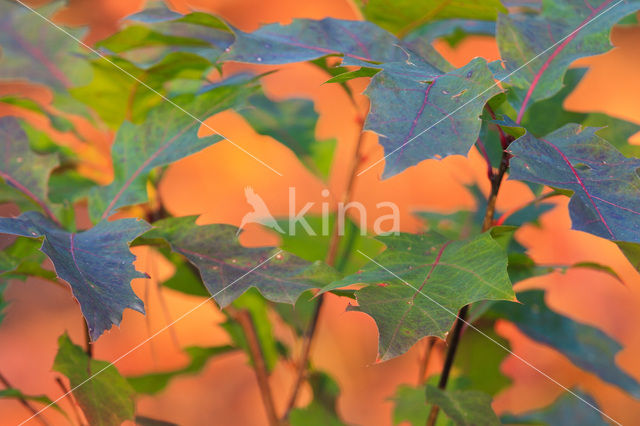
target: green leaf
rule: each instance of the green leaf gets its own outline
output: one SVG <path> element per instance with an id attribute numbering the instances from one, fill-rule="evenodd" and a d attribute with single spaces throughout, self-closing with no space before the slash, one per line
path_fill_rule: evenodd
<path id="1" fill-rule="evenodd" d="M 116 57 L 111 57 L 107 60 L 100 58 L 91 62 L 93 73 L 93 79 L 89 84 L 81 87 L 74 88 L 70 91 L 75 98 L 88 105 L 112 128 L 118 128 L 125 119 L 136 124 L 142 123 L 151 108 L 165 102 L 157 93 L 167 96 L 170 83 L 180 80 L 191 80 L 198 87 L 205 76 L 205 72 L 211 67 L 210 63 L 201 57 L 191 53 L 183 52 L 175 52 L 169 54 L 157 63 L 144 67 L 140 67 L 124 59 Z"/>
<path id="2" fill-rule="evenodd" d="M 164 239 L 169 243 L 173 251 L 181 254 L 197 267 L 207 289 L 221 307 L 226 307 L 252 286 L 257 288 L 263 296 L 272 301 L 293 304 L 301 293 L 308 289 L 322 287 L 336 278 L 335 270 L 320 262 L 310 263 L 300 258 L 272 247 L 261 247 L 251 248 L 240 245 L 237 239 L 238 229 L 232 226 L 219 224 L 199 226 L 195 225 L 196 217 L 167 218 L 154 224 L 154 229 L 143 236 L 148 239 Z"/>
<path id="3" fill-rule="evenodd" d="M 430 22 L 417 28 L 402 39 L 412 46 L 412 42 L 427 44 L 439 39 L 444 39 L 451 47 L 455 47 L 469 35 L 484 35 L 495 36 L 495 31 L 496 27 L 495 20 L 487 21 L 472 19 L 444 19 Z"/>
<path id="4" fill-rule="evenodd" d="M 251 317 L 267 370 L 272 371 L 278 361 L 279 355 L 279 347 L 273 332 L 273 328 L 270 320 L 267 302 L 256 289 L 250 289 L 233 301 L 233 306 L 239 309 L 248 311 Z M 247 341 L 245 333 L 238 322 L 229 317 L 229 320 L 222 325 L 230 335 L 236 347 L 240 347 L 250 355 L 249 345 Z M 251 363 L 251 356 L 249 357 Z"/>
<path id="5" fill-rule="evenodd" d="M 187 375 L 194 375 L 201 372 L 212 357 L 228 353 L 236 349 L 230 346 L 208 347 L 201 347 L 193 346 L 183 349 L 189 358 L 189 363 L 184 367 L 173 371 L 153 373 L 137 376 L 126 377 L 126 380 L 137 394 L 156 395 L 164 390 L 172 379 L 178 376 Z"/>
<path id="6" fill-rule="evenodd" d="M 308 379 L 313 391 L 313 399 L 311 403 L 305 407 L 292 410 L 289 417 L 291 426 L 341 426 L 345 424 L 340 419 L 337 413 L 336 405 L 340 390 L 337 383 L 331 377 L 324 373 L 317 371 L 313 371 Z"/>
<path id="7" fill-rule="evenodd" d="M 588 325 L 580 323 L 550 310 L 545 304 L 543 291 L 532 290 L 518 293 L 518 299 L 523 303 L 519 304 L 508 304 L 498 303 L 494 304 L 492 311 L 516 324 L 526 335 L 559 351 L 580 368 L 596 375 L 601 379 L 607 382 L 618 386 L 636 397 L 640 397 L 640 384 L 633 378 L 617 366 L 615 360 L 617 353 L 623 348 L 620 344 L 598 329 Z"/>
<path id="8" fill-rule="evenodd" d="M 201 280 L 197 269 L 182 256 L 176 253 L 171 252 L 167 253 L 163 249 L 163 253 L 176 269 L 174 275 L 162 283 L 164 286 L 186 294 L 208 298 L 210 296 L 207 290 L 204 286 Z"/>
<path id="9" fill-rule="evenodd" d="M 430 410 L 429 406 L 425 402 L 425 386 L 415 387 L 405 385 L 401 385 L 396 388 L 395 395 L 391 398 L 394 403 L 393 420 L 394 426 L 403 422 L 407 422 L 412 426 L 421 426 L 426 425 Z"/>
<path id="10" fill-rule="evenodd" d="M 322 177 L 328 175 L 335 142 L 327 141 L 317 142 L 315 132 L 318 116 L 315 111 L 313 102 L 306 99 L 292 98 L 279 101 L 273 101 L 262 94 L 258 94 L 249 98 L 247 107 L 238 111 L 251 125 L 255 131 L 261 134 L 270 136 L 291 149 L 307 168 L 313 173 Z M 318 145 L 326 145 L 319 149 Z M 327 166 L 327 156 L 329 161 Z"/>
<path id="11" fill-rule="evenodd" d="M 461 18 L 494 21 L 497 17 L 498 12 L 507 11 L 499 0 L 444 0 L 426 1 L 400 0 L 359 0 L 364 4 L 363 11 L 366 19 L 373 22 L 394 33 L 401 33 L 425 23 L 443 19 Z"/>
<path id="12" fill-rule="evenodd" d="M 200 138 L 198 134 L 200 123 L 171 104 L 164 102 L 151 110 L 145 122 L 139 126 L 126 122 L 120 127 L 112 148 L 112 157 L 114 165 L 114 181 L 107 186 L 96 188 L 90 193 L 90 215 L 94 222 L 108 217 L 120 207 L 141 203 L 147 201 L 146 184 L 147 176 L 153 168 L 171 163 L 201 150 L 223 139 L 219 134 Z M 173 98 L 174 102 L 201 120 L 238 104 L 256 90 L 254 79 L 248 80 L 244 79 L 238 83 L 220 84 L 198 95 L 186 94 Z"/>
<path id="13" fill-rule="evenodd" d="M 88 357 L 82 348 L 72 343 L 67 334 L 63 334 L 58 341 L 58 351 L 52 369 L 65 375 L 69 380 L 75 398 L 91 425 L 106 426 L 120 425 L 124 420 L 133 420 L 135 411 L 134 393 L 131 387 L 114 366 L 105 361 L 93 360 Z"/>
<path id="14" fill-rule="evenodd" d="M 379 351 L 383 361 L 406 352 L 417 341 L 425 336 L 436 336 L 444 338 L 454 322 L 458 310 L 468 304 L 482 300 L 516 300 L 507 272 L 507 254 L 487 232 L 469 240 L 452 242 L 437 233 L 430 232 L 422 235 L 402 234 L 395 236 L 378 237 L 388 248 L 358 273 L 348 276 L 325 287 L 322 292 L 358 283 L 375 284 L 356 291 L 358 306 L 349 308 L 367 313 L 375 319 L 379 330 Z"/>
<path id="15" fill-rule="evenodd" d="M 640 242 L 640 177 L 636 171 L 640 166 L 640 159 L 627 158 L 605 140 L 594 133 L 599 129 L 591 128 L 583 128 L 577 124 L 568 124 L 547 136 L 539 139 L 527 133 L 510 145 L 509 151 L 514 157 L 510 160 L 511 170 L 510 178 L 532 182 L 573 191 L 569 206 L 573 229 L 587 232 L 606 239 L 617 241 Z"/>
<path id="16" fill-rule="evenodd" d="M 611 1 L 575 0 L 544 0 L 542 14 L 533 14 L 525 13 L 509 15 L 499 14 L 497 26 L 497 39 L 502 59 L 502 66 L 497 66 L 497 76 L 512 86 L 517 97 L 514 105 L 520 121 L 526 109 L 532 102 L 551 97 L 561 89 L 564 75 L 570 64 L 580 58 L 604 53 L 611 48 L 609 37 L 610 28 L 621 19 L 640 8 L 640 1 L 634 0 L 615 3 Z"/>
<path id="17" fill-rule="evenodd" d="M 603 419 L 597 411 L 598 407 L 597 403 L 592 397 L 575 389 L 571 391 L 584 400 L 583 402 L 574 395 L 568 393 L 564 393 L 549 406 L 545 408 L 528 412 L 518 415 L 514 415 L 506 414 L 501 417 L 501 421 L 505 424 L 539 424 L 551 426 L 558 425 L 574 424 L 584 426 L 607 426 L 609 423 Z M 586 404 L 584 401 L 588 402 L 591 406 Z"/>
<path id="18" fill-rule="evenodd" d="M 324 218 L 320 216 L 305 216 L 303 220 L 296 222 L 292 228 L 288 221 L 281 220 L 277 222 L 285 232 L 279 234 L 281 241 L 280 248 L 311 262 L 322 261 L 326 258 L 331 239 L 330 235 L 335 226 L 336 215 L 332 214 Z M 344 231 L 339 242 L 338 253 L 335 268 L 342 273 L 354 273 L 366 263 L 367 259 L 357 252 L 361 251 L 370 256 L 379 253 L 383 246 L 381 242 L 368 236 L 351 220 L 347 217 L 344 222 Z"/>
<path id="19" fill-rule="evenodd" d="M 444 413 L 458 426 L 486 426 L 501 425 L 500 421 L 491 407 L 491 397 L 481 392 L 471 390 L 453 391 L 445 391 L 431 385 L 427 385 L 426 393 L 427 401 L 432 404 L 439 406 Z"/>
<path id="20" fill-rule="evenodd" d="M 8 184 L 39 204 L 44 204 L 47 199 L 47 189 L 50 172 L 58 165 L 57 155 L 39 155 L 30 150 L 28 137 L 16 118 L 7 116 L 0 118 L 0 148 L 3 153 L 3 159 L 0 163 L 0 177 Z"/>
<path id="21" fill-rule="evenodd" d="M 625 242 L 618 242 L 616 243 L 622 252 L 636 270 L 640 271 L 640 244 L 631 243 Z"/>
<path id="22" fill-rule="evenodd" d="M 130 61 L 137 62 L 154 63 L 161 59 L 167 52 L 178 51 L 196 54 L 214 63 L 224 51 L 234 40 L 233 34 L 222 20 L 210 14 L 202 12 L 195 12 L 184 15 L 168 10 L 164 5 L 150 7 L 142 11 L 126 17 L 126 21 L 134 23 L 96 45 L 102 48 L 126 56 Z"/>
<path id="23" fill-rule="evenodd" d="M 53 402 L 50 398 L 45 395 L 27 395 L 18 389 L 12 388 L 0 389 L 0 399 L 14 399 L 30 401 L 39 403 L 48 408 L 50 407 L 61 413 L 68 418 L 67 414 L 60 408 L 60 406 Z"/>
<path id="24" fill-rule="evenodd" d="M 16 218 L 0 218 L 0 233 L 4 233 L 32 238 L 44 237 L 41 249 L 52 261 L 58 277 L 68 282 L 74 295 L 79 302 L 83 314 L 87 322 L 92 340 L 96 340 L 104 331 L 121 322 L 123 309 L 128 308 L 144 313 L 143 303 L 130 288 L 130 281 L 135 278 L 147 277 L 147 275 L 136 271 L 132 263 L 135 258 L 129 250 L 128 243 L 150 228 L 144 221 L 125 219 L 110 222 L 103 221 L 89 230 L 79 233 L 69 233 L 62 229 L 38 212 L 27 212 Z"/>
<path id="25" fill-rule="evenodd" d="M 362 67 L 357 70 L 353 71 L 348 71 L 337 75 L 326 81 L 326 83 L 342 83 L 357 78 L 368 77 L 372 77 L 381 70 L 373 68 Z"/>
<path id="26" fill-rule="evenodd" d="M 96 184 L 96 182 L 84 176 L 75 170 L 71 169 L 67 169 L 59 172 L 53 173 L 49 178 L 49 199 L 54 203 L 64 204 L 67 203 L 73 203 L 87 197 L 89 192 Z"/>

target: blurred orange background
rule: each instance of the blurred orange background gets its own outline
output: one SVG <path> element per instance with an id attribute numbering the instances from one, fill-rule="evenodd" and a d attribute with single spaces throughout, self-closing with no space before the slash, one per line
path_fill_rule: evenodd
<path id="1" fill-rule="evenodd" d="M 159 195 L 172 215 L 202 215 L 199 223 L 238 223 L 248 209 L 242 189 L 251 184 L 276 214 L 287 214 L 287 187 L 295 185 L 300 205 L 308 201 L 322 202 L 323 183 L 306 171 L 290 151 L 271 138 L 256 134 L 239 115 L 230 110 L 206 120 L 209 125 L 284 174 L 282 178 L 225 141 L 170 166 L 160 186 Z M 539 263 L 554 264 L 594 261 L 609 265 L 622 277 L 625 287 L 605 273 L 573 269 L 564 274 L 556 273 L 522 283 L 520 287 L 547 288 L 547 301 L 554 310 L 600 328 L 625 346 L 615 361 L 626 371 L 640 381 L 640 333 L 635 332 L 640 316 L 640 277 L 612 243 L 570 229 L 566 200 L 559 200 L 556 208 L 542 217 L 542 227 L 526 226 L 516 236 Z M 422 341 L 405 355 L 384 363 L 376 363 L 377 331 L 372 319 L 361 313 L 344 311 L 349 301 L 332 295 L 325 304 L 311 358 L 314 366 L 331 374 L 342 387 L 337 409 L 345 422 L 360 425 L 391 425 L 392 396 L 399 383 L 416 384 Z M 5 293 L 11 304 L 0 327 L 0 371 L 16 386 L 28 394 L 46 394 L 54 400 L 62 394 L 51 371 L 59 336 L 67 329 L 74 341 L 83 342 L 83 328 L 79 308 L 68 291 L 34 278 L 24 283 L 14 282 Z M 266 424 L 266 417 L 254 376 L 243 353 L 234 353 L 211 360 L 200 376 L 176 378 L 157 398 L 141 397 L 138 403 L 139 414 L 183 424 L 250 425 Z M 374 212 L 379 201 L 392 201 L 400 205 L 402 231 L 417 232 L 421 225 L 410 215 L 415 208 L 449 210 L 473 207 L 473 199 L 463 185 L 476 182 L 487 192 L 485 164 L 474 150 L 468 158 L 450 157 L 442 161 L 428 160 L 385 182 L 380 180 L 381 163 L 357 179 L 353 197 Z M 320 117 L 317 129 L 318 140 L 337 138 L 339 145 L 329 186 L 334 202 L 343 194 L 359 128 L 358 117 L 368 107 L 363 95 L 358 113 L 338 85 L 323 85 L 327 75 L 307 63 L 282 66 L 263 80 L 266 92 L 275 99 L 297 96 L 313 99 Z M 567 102 L 566 108 L 579 111 L 598 111 L 640 123 L 640 51 L 640 27 L 615 28 L 612 39 L 616 47 L 606 54 L 579 62 L 591 69 Z M 136 280 L 132 287 L 146 302 L 148 317 L 126 310 L 121 328 L 107 333 L 95 344 L 95 357 L 112 361 L 203 300 L 166 289 L 162 290 L 168 306 L 165 314 L 156 283 L 172 274 L 171 267 L 147 248 L 137 248 L 137 268 L 151 274 L 152 280 Z M 576 368 L 562 355 L 525 337 L 512 324 L 498 323 L 497 332 L 509 340 L 513 351 L 565 386 L 581 388 L 593 396 L 602 410 L 622 424 L 640 424 L 640 404 L 622 391 Z M 183 13 L 195 8 L 217 14 L 243 30 L 253 30 L 263 23 L 288 22 L 294 17 L 359 19 L 358 13 L 349 0 L 300 1 L 288 0 L 170 0 L 170 6 Z M 116 364 L 125 376 L 180 367 L 187 361 L 177 346 L 214 345 L 229 341 L 219 324 L 224 318 L 213 303 L 202 307 Z M 501 369 L 514 383 L 495 398 L 494 407 L 499 413 L 517 413 L 550 404 L 563 390 L 514 357 L 507 357 Z M 86 42 L 94 42 L 117 30 L 120 18 L 143 8 L 143 0 L 71 0 L 55 17 L 62 25 L 89 26 Z M 78 118 L 84 136 L 93 141 L 92 147 L 83 145 L 70 134 L 56 134 L 56 139 L 76 149 L 87 163 L 86 170 L 108 183 L 110 170 L 108 152 L 113 133 L 92 128 Z M 460 66 L 476 56 L 498 60 L 498 49 L 492 38 L 472 36 L 453 49 L 441 42 L 435 47 L 454 64 Z M 295 370 L 294 365 L 281 361 L 270 380 L 278 407 L 282 408 L 290 394 Z M 526 186 L 517 182 L 505 181 L 497 203 L 500 210 L 518 206 L 533 197 Z M 22 422 L 30 414 L 14 400 L 0 400 L 0 425 Z M 0 85 L 0 94 L 18 92 L 34 97 L 44 104 L 51 103 L 50 93 L 41 87 L 22 84 Z M 369 163 L 383 156 L 374 135 L 367 135 L 363 150 Z M 246 244 L 274 242 L 272 237 L 252 227 L 242 235 Z M 39 128 L 54 132 L 48 124 L 19 108 L 4 108 L 0 114 L 23 115 Z M 55 425 L 67 422 L 54 410 L 47 410 L 43 416 Z M 430 366 L 430 373 L 437 373 L 441 359 L 439 352 Z M 360 78 L 352 83 L 358 94 L 367 82 Z M 276 327 L 284 341 L 293 341 L 284 327 Z M 228 64 L 225 73 L 252 67 Z M 68 399 L 60 403 L 68 409 Z"/>

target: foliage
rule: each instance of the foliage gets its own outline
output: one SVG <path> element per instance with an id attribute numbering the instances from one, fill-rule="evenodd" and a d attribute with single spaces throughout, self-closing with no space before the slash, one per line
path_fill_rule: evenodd
<path id="1" fill-rule="evenodd" d="M 0 98 L 2 104 L 38 117 L 58 132 L 45 132 L 31 120 L 8 116 L 0 117 L 0 201 L 21 209 L 20 216 L 0 218 L 0 233 L 15 236 L 0 253 L 0 322 L 6 312 L 5 289 L 10 281 L 34 276 L 57 284 L 64 280 L 79 303 L 88 333 L 86 352 L 65 334 L 61 338 L 53 369 L 67 377 L 74 397 L 90 424 L 113 425 L 134 419 L 142 424 L 168 424 L 135 414 L 135 397 L 161 393 L 174 377 L 199 374 L 211 359 L 237 350 L 248 354 L 271 424 L 343 424 L 336 402 L 341 390 L 334 380 L 309 362 L 309 352 L 326 292 L 350 298 L 350 308 L 373 317 L 379 332 L 379 359 L 385 361 L 404 354 L 419 341 L 448 343 L 442 372 L 416 387 L 400 386 L 394 397 L 394 422 L 470 425 L 500 423 L 491 406 L 492 397 L 509 383 L 498 371 L 508 345 L 492 330 L 496 320 L 512 322 L 529 337 L 565 355 L 574 365 L 638 398 L 640 384 L 614 363 L 622 345 L 598 329 L 561 315 L 545 305 L 543 291 L 514 292 L 512 284 L 528 278 L 578 266 L 621 279 L 613 268 L 593 261 L 570 265 L 538 265 L 514 235 L 521 226 L 538 224 L 540 217 L 555 206 L 548 198 L 567 195 L 573 229 L 615 242 L 636 269 L 640 270 L 640 162 L 638 149 L 627 142 L 639 126 L 603 114 L 566 111 L 563 103 L 584 75 L 584 69 L 568 69 L 575 60 L 609 51 L 611 27 L 640 8 L 640 1 L 543 0 L 541 4 L 467 0 L 423 2 L 379 0 L 359 1 L 365 21 L 297 19 L 288 24 L 266 24 L 249 33 L 203 11 L 183 15 L 157 4 L 128 17 L 119 31 L 87 49 L 74 40 L 82 31 L 57 28 L 18 3 L 0 0 L 0 77 L 5 83 L 20 79 L 49 88 L 54 97 L 50 105 L 14 94 Z M 274 99 L 262 90 L 262 74 L 231 72 L 230 62 L 269 66 L 308 61 L 326 72 L 327 84 L 338 83 L 356 107 L 359 103 L 351 80 L 366 78 L 369 110 L 360 112 L 363 132 L 375 133 L 386 155 L 374 162 L 362 153 L 360 141 L 343 199 L 351 202 L 358 174 L 375 172 L 384 159 L 383 180 L 430 160 L 469 153 L 475 147 L 485 156 L 491 189 L 488 195 L 471 185 L 476 208 L 449 213 L 418 212 L 429 230 L 418 234 L 368 235 L 365 225 L 349 219 L 344 224 L 335 210 L 320 217 L 306 214 L 304 225 L 277 218 L 262 223 L 280 233 L 278 247 L 248 247 L 241 243 L 241 229 L 222 223 L 198 224 L 195 217 L 172 217 L 155 192 L 167 166 L 225 139 L 205 121 L 228 108 L 238 112 L 255 131 L 279 141 L 326 187 L 333 178 L 332 162 L 338 151 L 334 140 L 318 140 L 316 129 L 319 115 L 313 102 L 302 98 Z M 131 280 L 150 278 L 134 266 L 133 246 L 153 246 L 176 270 L 160 287 L 215 302 L 224 313 L 229 345 L 184 348 L 189 361 L 180 369 L 124 378 L 113 364 L 93 359 L 91 348 L 104 332 L 121 323 L 126 308 L 145 314 L 144 303 L 131 288 Z M 572 423 L 579 408 L 581 424 L 603 423 L 592 398 L 576 390 L 536 413 L 501 417 L 506 422 Z M 81 121 L 113 136 L 110 157 L 114 177 L 98 182 L 86 172 L 93 164 L 75 148 L 60 144 L 59 134 L 73 134 L 84 148 L 95 143 L 76 127 Z M 454 45 L 470 34 L 491 34 L 497 42 L 502 60 L 490 63 L 479 57 L 458 68 L 448 63 L 430 44 L 441 38 Z M 505 176 L 528 183 L 538 199 L 516 211 L 497 212 L 494 205 Z M 282 359 L 298 367 L 297 384 L 284 411 L 274 405 L 268 378 Z M 0 396 L 60 409 L 57 401 L 8 388 Z M 314 396 L 306 406 L 299 406 L 298 391 L 306 380 Z M 299 345 L 282 341 L 273 321 L 286 325 Z M 52 17 L 60 5 L 55 2 L 36 11 L 45 18 Z M 471 328 L 481 332 L 482 342 L 461 337 Z M 445 389 L 450 375 L 456 386 Z"/>

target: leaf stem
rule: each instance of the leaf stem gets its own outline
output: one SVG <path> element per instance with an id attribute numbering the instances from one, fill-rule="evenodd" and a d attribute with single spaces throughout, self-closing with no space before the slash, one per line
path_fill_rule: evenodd
<path id="1" fill-rule="evenodd" d="M 256 377 L 270 426 L 279 426 L 281 424 L 276 411 L 272 393 L 269 383 L 269 377 L 263 353 L 251 314 L 247 309 L 237 310 L 228 308 L 230 312 L 241 327 L 246 337 L 253 365 L 253 369 Z"/>
<path id="2" fill-rule="evenodd" d="M 26 409 L 30 411 L 33 416 L 44 425 L 48 426 L 49 424 L 41 415 L 39 411 L 35 408 L 23 397 L 19 396 L 17 399 Z M 0 374 L 0 381 L 6 389 L 16 389 L 1 372 Z"/>
<path id="3" fill-rule="evenodd" d="M 469 305 L 466 305 L 459 310 L 449 341 L 445 361 L 441 373 L 438 387 L 443 390 L 446 388 L 448 380 L 454 361 L 461 335 L 468 315 Z M 502 181 L 509 166 L 510 155 L 505 149 L 503 152 L 500 167 L 491 180 L 491 191 L 489 195 L 482 227 L 482 232 L 489 230 L 494 224 L 494 218 L 497 198 Z M 433 405 L 427 421 L 427 426 L 434 426 L 440 409 L 437 405 Z M 515 139 L 511 136 L 506 134 L 503 146 L 507 147 Z"/>
<path id="4" fill-rule="evenodd" d="M 295 406 L 299 391 L 306 376 L 307 365 L 309 361 L 313 339 L 315 335 L 321 311 L 326 295 L 322 294 L 318 299 L 314 311 L 312 319 L 305 333 L 301 357 L 298 365 L 298 369 L 292 393 L 288 403 L 287 408 L 282 418 L 283 420 L 287 419 L 291 411 Z M 364 134 L 364 118 L 358 114 L 357 118 L 360 124 L 359 132 L 354 152 L 352 165 L 345 192 L 343 199 L 344 204 L 348 203 L 352 196 L 358 169 L 361 162 L 361 149 L 363 144 Z M 334 266 L 336 261 L 341 239 L 339 223 L 336 217 L 330 238 L 329 246 L 325 261 L 330 266 Z"/>

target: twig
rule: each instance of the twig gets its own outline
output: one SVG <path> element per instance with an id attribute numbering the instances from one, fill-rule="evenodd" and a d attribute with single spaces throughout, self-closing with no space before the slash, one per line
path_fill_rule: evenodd
<path id="1" fill-rule="evenodd" d="M 20 396 L 16 398 L 26 409 L 30 411 L 33 416 L 44 425 L 47 426 L 50 424 L 41 416 L 40 411 L 34 408 L 24 397 Z M 15 389 L 7 379 L 1 372 L 0 374 L 0 383 L 8 389 Z"/>
<path id="2" fill-rule="evenodd" d="M 227 308 L 241 327 L 246 337 L 253 365 L 253 369 L 256 377 L 266 411 L 270 426 L 279 426 L 281 424 L 276 411 L 271 390 L 269 383 L 269 378 L 263 352 L 259 340 L 251 314 L 248 310 L 236 310 L 231 308 Z"/>
<path id="3" fill-rule="evenodd" d="M 68 399 L 73 411 L 75 417 L 78 424 L 83 426 L 86 425 L 81 414 L 72 392 L 67 388 L 61 378 L 57 377 L 54 379 L 64 394 Z"/>
<path id="4" fill-rule="evenodd" d="M 288 417 L 290 412 L 295 406 L 299 391 L 306 376 L 307 365 L 309 361 L 313 339 L 316 332 L 321 310 L 325 299 L 325 293 L 319 297 L 315 307 L 312 319 L 305 333 L 302 351 L 301 358 L 298 364 L 298 369 L 292 393 L 285 412 L 282 418 L 285 421 Z M 353 158 L 352 166 L 343 200 L 344 204 L 348 203 L 352 196 L 354 185 L 357 175 L 357 171 L 361 161 L 360 153 L 364 137 L 364 118 L 357 116 L 360 123 L 360 128 Z M 334 267 L 337 256 L 341 238 L 338 218 L 336 218 L 330 239 L 329 246 L 325 261 L 329 265 Z"/>
<path id="5" fill-rule="evenodd" d="M 445 360 L 438 385 L 443 391 L 446 387 L 452 366 L 454 362 L 457 349 L 468 313 L 469 305 L 465 305 L 458 313 L 449 341 Z M 485 215 L 482 227 L 482 232 L 489 230 L 494 224 L 494 219 L 497 197 L 504 176 L 508 168 L 509 164 L 510 154 L 504 149 L 500 166 L 497 172 L 491 181 L 491 192 L 488 199 Z M 433 405 L 427 421 L 427 426 L 434 426 L 440 409 L 437 405 Z M 505 143 L 507 147 L 514 139 L 510 136 L 506 136 Z"/>

